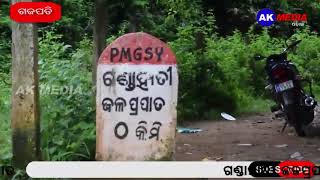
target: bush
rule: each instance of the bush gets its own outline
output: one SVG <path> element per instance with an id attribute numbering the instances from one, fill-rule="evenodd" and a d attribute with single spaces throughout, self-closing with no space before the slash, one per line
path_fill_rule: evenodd
<path id="1" fill-rule="evenodd" d="M 260 34 L 254 34 L 252 29 L 245 35 L 236 30 L 233 35 L 225 37 L 219 37 L 211 33 L 206 34 L 206 44 L 203 51 L 198 51 L 195 43 L 197 40 L 195 35 L 199 27 L 190 25 L 179 29 L 178 38 L 170 44 L 177 56 L 179 67 L 179 98 L 178 111 L 179 119 L 211 119 L 218 116 L 219 112 L 242 113 L 251 113 L 255 112 L 268 111 L 272 102 L 267 100 L 269 96 L 264 88 L 266 85 L 266 74 L 264 68 L 265 62 L 254 62 L 254 54 L 260 54 L 267 56 L 276 53 L 280 53 L 284 47 L 285 40 L 271 37 L 266 29 Z M 317 35 L 306 30 L 294 34 L 292 39 L 296 38 L 304 40 L 296 51 L 289 54 L 289 58 L 295 62 L 303 75 L 309 77 L 315 82 L 319 82 L 320 67 L 319 60 L 320 44 L 320 39 Z M 319 88 L 315 87 L 316 91 Z"/>
<path id="2" fill-rule="evenodd" d="M 11 91 L 7 84 L 5 84 L 2 82 L 0 82 L 0 131 L 0 164 L 5 163 L 10 160 L 12 156 L 11 149 L 11 137 L 10 118 L 10 97 Z"/>
<path id="3" fill-rule="evenodd" d="M 46 160 L 85 160 L 94 159 L 95 135 L 95 126 L 91 83 L 92 79 L 91 72 L 91 42 L 85 37 L 80 43 L 79 48 L 73 51 L 70 46 L 60 42 L 61 36 L 56 35 L 49 31 L 40 41 L 40 83 L 41 91 L 42 123 L 41 128 L 43 153 Z"/>

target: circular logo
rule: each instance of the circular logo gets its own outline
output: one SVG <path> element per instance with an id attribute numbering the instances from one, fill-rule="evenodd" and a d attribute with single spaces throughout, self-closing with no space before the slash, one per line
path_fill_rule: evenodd
<path id="1" fill-rule="evenodd" d="M 256 19 L 258 23 L 262 26 L 271 26 L 276 20 L 276 15 L 274 11 L 270 9 L 266 8 L 265 9 L 261 9 L 257 14 Z"/>

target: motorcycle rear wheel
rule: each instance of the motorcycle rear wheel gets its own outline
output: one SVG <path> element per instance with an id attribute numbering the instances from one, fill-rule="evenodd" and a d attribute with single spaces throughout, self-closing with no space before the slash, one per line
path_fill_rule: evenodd
<path id="1" fill-rule="evenodd" d="M 298 105 L 292 104 L 288 105 L 287 104 L 284 108 L 288 123 L 294 126 L 296 132 L 299 137 L 305 137 L 306 135 L 306 134 L 303 128 L 303 123 L 302 119 L 299 118 L 299 107 L 296 106 Z"/>

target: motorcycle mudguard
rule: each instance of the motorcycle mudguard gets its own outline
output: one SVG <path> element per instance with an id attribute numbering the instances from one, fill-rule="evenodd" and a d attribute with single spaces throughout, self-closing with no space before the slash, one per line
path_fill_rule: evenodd
<path id="1" fill-rule="evenodd" d="M 309 107 L 305 106 L 302 106 L 299 113 L 299 118 L 303 120 L 303 124 L 306 125 L 307 125 L 313 122 L 314 118 L 314 110 Z"/>
<path id="2" fill-rule="evenodd" d="M 288 105 L 295 104 L 296 100 L 295 102 L 295 97 L 292 91 L 285 91 L 281 93 L 283 104 L 284 106 Z"/>

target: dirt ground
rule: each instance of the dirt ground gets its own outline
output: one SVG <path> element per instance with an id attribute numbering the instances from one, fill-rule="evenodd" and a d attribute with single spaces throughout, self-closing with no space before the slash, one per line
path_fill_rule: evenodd
<path id="1" fill-rule="evenodd" d="M 300 159 L 309 160 L 315 163 L 320 163 L 320 113 L 318 112 L 316 118 L 312 124 L 306 128 L 307 137 L 302 138 L 297 136 L 293 128 L 288 126 L 282 134 L 281 132 L 284 122 L 280 119 L 275 119 L 271 113 L 263 114 L 247 117 L 241 117 L 234 121 L 220 120 L 214 121 L 186 122 L 183 126 L 185 127 L 200 128 L 204 131 L 193 134 L 177 134 L 176 154 L 175 156 L 176 160 L 207 160 L 228 161 L 247 160 L 251 161 L 262 160 L 289 160 L 291 155 L 297 151 L 301 154 Z M 248 144 L 246 145 L 240 145 L 238 144 Z M 275 147 L 278 145 L 283 147 Z"/>
<path id="2" fill-rule="evenodd" d="M 191 160 L 192 161 L 206 160 L 227 161 L 235 161 L 246 160 L 250 161 L 265 160 L 292 160 L 291 155 L 297 152 L 301 154 L 298 158 L 320 164 L 320 114 L 318 109 L 317 115 L 313 123 L 306 128 L 307 137 L 301 138 L 296 135 L 293 127 L 287 126 L 286 130 L 282 133 L 281 132 L 284 122 L 282 119 L 276 119 L 272 113 L 259 114 L 257 115 L 246 117 L 241 117 L 234 121 L 229 121 L 221 119 L 216 121 L 184 122 L 183 127 L 198 128 L 204 129 L 203 131 L 195 134 L 177 134 L 176 154 L 175 159 L 179 161 Z M 312 178 L 313 179 L 320 179 L 319 175 Z"/>
<path id="3" fill-rule="evenodd" d="M 282 119 L 274 119 L 272 113 L 259 114 L 252 116 L 240 117 L 235 121 L 219 120 L 185 122 L 179 126 L 193 128 L 202 128 L 202 132 L 191 134 L 181 134 L 177 133 L 175 161 L 198 161 L 204 160 L 227 161 L 235 161 L 282 160 L 293 160 L 290 156 L 294 153 L 298 152 L 302 155 L 298 158 L 320 164 L 320 110 L 318 109 L 317 115 L 313 123 L 306 128 L 307 137 L 302 138 L 297 136 L 293 128 L 288 126 L 282 134 L 281 132 L 284 122 Z M 312 180 L 320 180 L 320 176 L 314 176 Z M 181 179 L 163 179 L 166 180 L 183 180 Z M 273 179 L 275 178 L 261 178 L 265 180 Z M 152 180 L 154 179 L 138 179 L 140 180 Z M 276 147 L 278 145 L 283 147 Z M 139 180 L 137 179 L 130 179 L 133 180 Z M 203 180 L 205 179 L 196 179 Z"/>
<path id="4" fill-rule="evenodd" d="M 191 134 L 181 134 L 177 133 L 176 150 L 175 159 L 178 161 L 197 161 L 205 160 L 228 161 L 236 161 L 245 160 L 249 161 L 266 160 L 288 160 L 293 158 L 289 157 L 296 152 L 300 152 L 302 160 L 309 160 L 315 163 L 320 163 L 320 113 L 318 109 L 317 116 L 312 124 L 306 128 L 307 137 L 302 138 L 297 136 L 293 128 L 288 126 L 282 134 L 281 132 L 284 122 L 282 119 L 274 119 L 272 113 L 259 114 L 252 116 L 240 117 L 235 121 L 220 120 L 184 122 L 180 127 L 199 128 L 203 129 L 202 132 Z M 312 179 L 316 180 L 320 179 L 319 175 L 312 178 Z M 264 180 L 268 180 L 273 178 L 263 178 Z M 244 146 L 242 146 L 238 144 L 248 144 Z M 282 145 L 282 147 L 275 147 L 278 145 Z M 169 179 L 172 180 L 181 180 L 179 179 Z M 146 180 L 153 180 L 151 179 L 143 179 Z M 208 179 L 212 180 L 216 179 Z"/>

